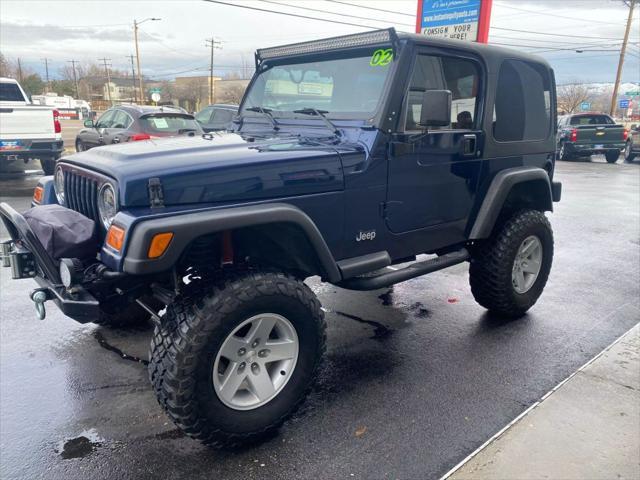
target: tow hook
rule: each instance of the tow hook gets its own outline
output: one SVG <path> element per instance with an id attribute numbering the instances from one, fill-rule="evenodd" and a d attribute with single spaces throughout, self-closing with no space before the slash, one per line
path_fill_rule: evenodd
<path id="1" fill-rule="evenodd" d="M 31 300 L 35 303 L 36 313 L 37 311 L 37 316 L 40 320 L 44 320 L 46 316 L 46 311 L 44 303 L 46 301 L 50 298 L 48 294 L 47 289 L 37 289 L 32 292 L 30 296 Z"/>

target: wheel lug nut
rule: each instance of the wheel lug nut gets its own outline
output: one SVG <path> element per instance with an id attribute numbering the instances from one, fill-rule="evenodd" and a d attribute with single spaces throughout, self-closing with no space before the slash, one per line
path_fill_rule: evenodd
<path id="1" fill-rule="evenodd" d="M 260 339 L 256 339 L 252 344 L 252 347 L 255 347 L 259 345 Z"/>
<path id="2" fill-rule="evenodd" d="M 243 361 L 242 363 L 239 364 L 238 369 L 238 373 L 240 373 L 245 369 L 246 365 Z"/>
<path id="3" fill-rule="evenodd" d="M 246 349 L 244 348 L 240 348 L 238 351 L 238 356 L 242 356 L 246 353 Z"/>
<path id="4" fill-rule="evenodd" d="M 258 374 L 260 372 L 260 368 L 258 364 L 259 363 L 254 363 L 251 365 L 251 369 L 254 374 Z"/>
<path id="5" fill-rule="evenodd" d="M 263 349 L 258 352 L 258 356 L 262 358 L 267 357 L 270 352 L 271 351 L 267 349 Z"/>

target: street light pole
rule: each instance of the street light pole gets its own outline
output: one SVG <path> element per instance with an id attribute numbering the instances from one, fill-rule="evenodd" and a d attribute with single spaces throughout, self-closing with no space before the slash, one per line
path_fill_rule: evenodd
<path id="1" fill-rule="evenodd" d="M 134 18 L 134 36 L 136 55 L 136 59 L 138 74 L 138 81 L 140 93 L 140 100 L 143 105 L 145 101 L 145 97 L 143 91 L 143 83 L 142 74 L 140 66 L 140 58 L 138 40 L 138 29 L 141 24 L 147 21 L 157 21 L 162 20 L 159 18 L 147 18 L 138 23 Z"/>
<path id="2" fill-rule="evenodd" d="M 621 48 L 615 83 L 610 106 L 610 115 L 613 116 L 615 112 L 616 107 L 619 85 L 620 84 L 625 55 L 630 29 L 632 22 L 633 12 L 636 0 L 629 0 L 629 11 L 623 43 Z"/>

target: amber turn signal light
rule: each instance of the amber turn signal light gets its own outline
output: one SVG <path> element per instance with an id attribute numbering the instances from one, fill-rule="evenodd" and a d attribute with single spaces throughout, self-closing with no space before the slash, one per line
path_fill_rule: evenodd
<path id="1" fill-rule="evenodd" d="M 39 204 L 42 202 L 44 190 L 42 186 L 36 186 L 34 190 L 33 197 L 34 202 Z"/>
<path id="2" fill-rule="evenodd" d="M 106 240 L 106 244 L 113 249 L 120 252 L 122 248 L 125 234 L 125 230 L 117 225 L 112 224 L 109 229 L 107 233 Z"/>
<path id="3" fill-rule="evenodd" d="M 155 234 L 151 241 L 148 251 L 148 258 L 152 259 L 157 258 L 163 255 L 168 247 L 173 237 L 173 233 L 169 232 L 165 232 L 161 233 Z"/>

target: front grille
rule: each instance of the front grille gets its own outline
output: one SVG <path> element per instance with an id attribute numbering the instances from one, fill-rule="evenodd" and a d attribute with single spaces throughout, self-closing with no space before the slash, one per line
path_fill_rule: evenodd
<path id="1" fill-rule="evenodd" d="M 65 199 L 66 207 L 78 212 L 93 220 L 99 225 L 101 225 L 99 217 L 97 202 L 98 196 L 98 182 L 94 179 L 82 175 L 76 171 L 70 169 L 65 171 L 64 179 L 65 189 Z"/>

